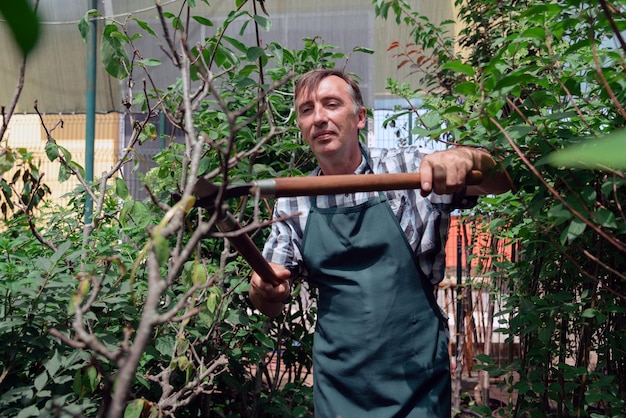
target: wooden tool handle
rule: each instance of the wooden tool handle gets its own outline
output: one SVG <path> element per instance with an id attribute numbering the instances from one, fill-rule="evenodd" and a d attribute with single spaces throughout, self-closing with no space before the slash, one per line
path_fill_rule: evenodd
<path id="1" fill-rule="evenodd" d="M 252 240 L 247 234 L 243 232 L 237 235 L 227 236 L 228 240 L 261 278 L 264 281 L 276 286 L 281 283 L 272 268 L 262 255 Z M 222 219 L 216 223 L 217 228 L 222 232 L 234 232 L 241 228 L 238 222 L 229 212 Z"/>
<path id="2" fill-rule="evenodd" d="M 288 197 L 308 195 L 328 195 L 346 193 L 359 192 L 420 189 L 420 173 L 395 173 L 393 174 L 340 175 L 275 178 L 271 187 L 260 184 L 266 180 L 257 182 L 258 187 L 265 188 L 272 189 L 261 194 L 276 197 Z M 474 170 L 467 176 L 466 185 L 476 185 L 481 183 L 483 176 L 479 170 Z"/>

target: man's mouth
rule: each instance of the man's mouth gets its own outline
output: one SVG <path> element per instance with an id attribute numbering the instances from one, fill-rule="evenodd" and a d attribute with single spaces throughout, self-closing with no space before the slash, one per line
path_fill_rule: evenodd
<path id="1" fill-rule="evenodd" d="M 335 134 L 333 132 L 329 130 L 323 130 L 325 131 L 321 131 L 314 134 L 313 137 L 316 140 L 321 140 L 328 139 Z"/>

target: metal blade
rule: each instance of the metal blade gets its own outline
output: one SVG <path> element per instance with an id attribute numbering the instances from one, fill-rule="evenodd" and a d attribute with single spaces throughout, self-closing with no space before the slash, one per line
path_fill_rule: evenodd
<path id="1" fill-rule="evenodd" d="M 222 199 L 228 199 L 248 195 L 252 186 L 251 184 L 229 185 L 224 188 L 222 186 L 214 184 L 201 177 L 197 181 L 194 191 L 194 195 L 197 197 L 195 206 L 202 207 L 209 210 L 213 210 L 215 205 L 215 200 L 219 194 L 220 190 L 222 190 Z"/>

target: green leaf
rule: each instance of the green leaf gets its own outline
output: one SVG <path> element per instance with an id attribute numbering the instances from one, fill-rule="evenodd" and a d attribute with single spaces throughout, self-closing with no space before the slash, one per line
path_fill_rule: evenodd
<path id="1" fill-rule="evenodd" d="M 517 73 L 513 73 L 504 77 L 497 82 L 493 90 L 501 90 L 509 88 L 515 87 L 529 83 L 529 75 L 518 72 Z"/>
<path id="2" fill-rule="evenodd" d="M 172 349 L 175 343 L 174 336 L 170 335 L 162 335 L 157 338 L 154 344 L 157 351 L 162 355 L 168 357 L 172 355 Z"/>
<path id="3" fill-rule="evenodd" d="M 562 244 L 565 244 L 567 242 L 571 243 L 586 230 L 586 224 L 579 219 L 575 217 L 570 223 L 568 228 L 564 232 L 564 233 L 561 237 Z"/>
<path id="4" fill-rule="evenodd" d="M 254 15 L 253 18 L 258 25 L 266 31 L 270 31 L 272 25 L 270 20 L 267 18 L 263 16 L 258 15 Z"/>
<path id="5" fill-rule="evenodd" d="M 626 168 L 626 134 L 626 130 L 619 130 L 601 138 L 590 138 L 581 143 L 550 154 L 546 157 L 547 162 L 555 166 L 602 169 L 605 167 L 610 167 L 618 169 L 622 169 Z"/>
<path id="6" fill-rule="evenodd" d="M 543 28 L 539 27 L 534 27 L 528 29 L 521 34 L 521 38 L 522 37 L 537 39 L 543 41 L 545 41 L 546 37 L 545 31 Z"/>
<path id="7" fill-rule="evenodd" d="M 510 127 L 507 129 L 509 136 L 513 139 L 517 140 L 524 137 L 535 130 L 536 128 L 532 126 L 524 125 L 514 125 Z"/>
<path id="8" fill-rule="evenodd" d="M 189 343 L 185 340 L 183 344 L 178 348 L 177 348 L 176 352 L 178 356 L 177 361 L 178 366 L 180 370 L 185 370 L 189 363 L 189 359 L 187 358 L 185 354 L 189 347 Z"/>
<path id="9" fill-rule="evenodd" d="M 554 226 L 557 226 L 572 218 L 573 216 L 572 212 L 568 209 L 562 204 L 556 204 L 548 210 L 548 217 L 551 221 Z"/>
<path id="10" fill-rule="evenodd" d="M 147 206 L 142 202 L 140 202 L 129 200 L 124 206 L 120 215 L 120 221 L 124 227 L 129 225 L 128 220 L 130 220 L 135 225 L 140 228 L 144 228 L 148 226 L 152 221 L 151 213 Z"/>
<path id="11" fill-rule="evenodd" d="M 75 171 L 79 173 L 82 177 L 85 177 L 85 169 L 77 162 L 72 160 L 68 162 L 70 167 Z"/>
<path id="12" fill-rule="evenodd" d="M 626 185 L 626 178 L 618 178 L 620 177 L 615 178 L 609 177 L 601 186 L 602 193 L 608 195 L 612 194 L 620 188 Z"/>
<path id="13" fill-rule="evenodd" d="M 265 333 L 259 332 L 255 332 L 254 335 L 255 337 L 261 344 L 270 349 L 274 349 L 275 345 L 271 338 L 268 337 Z"/>
<path id="14" fill-rule="evenodd" d="M 594 211 L 593 216 L 594 221 L 599 225 L 605 228 L 611 229 L 615 229 L 618 227 L 616 219 L 615 214 L 609 210 L 604 208 L 599 208 L 598 210 Z"/>
<path id="15" fill-rule="evenodd" d="M 59 170 L 58 179 L 59 183 L 62 183 L 66 181 L 71 177 L 71 173 L 68 169 L 66 165 L 62 164 L 59 166 Z"/>
<path id="16" fill-rule="evenodd" d="M 265 52 L 262 48 L 254 46 L 255 47 L 250 47 L 246 52 L 246 56 L 249 61 L 255 61 L 260 57 L 265 56 Z"/>
<path id="17" fill-rule="evenodd" d="M 581 317 L 586 318 L 593 318 L 597 315 L 597 311 L 596 310 L 591 308 L 587 308 L 581 313 Z"/>
<path id="18" fill-rule="evenodd" d="M 175 16 L 172 20 L 172 26 L 175 30 L 182 31 L 184 30 L 184 26 L 182 21 L 179 17 Z"/>
<path id="19" fill-rule="evenodd" d="M 477 84 L 473 82 L 466 82 L 462 83 L 458 84 L 460 85 L 455 86 L 454 91 L 459 94 L 468 96 L 472 96 L 477 94 L 478 90 Z"/>
<path id="20" fill-rule="evenodd" d="M 105 27 L 102 39 L 100 51 L 101 55 L 101 60 L 108 74 L 118 79 L 125 79 L 129 74 L 130 62 L 126 53 L 125 46 L 122 42 L 120 37 L 115 35 L 121 35 L 115 25 L 110 24 Z"/>
<path id="21" fill-rule="evenodd" d="M 78 28 L 84 43 L 85 42 L 86 44 L 88 40 L 88 36 L 90 28 L 90 22 L 91 18 L 94 18 L 100 16 L 97 10 L 91 8 L 81 19 L 78 24 Z"/>
<path id="22" fill-rule="evenodd" d="M 115 180 L 115 193 L 119 198 L 124 199 L 128 198 L 129 194 L 129 191 L 125 181 L 121 178 L 117 177 Z"/>
<path id="23" fill-rule="evenodd" d="M 89 367 L 84 374 L 82 378 L 84 383 L 84 387 L 86 387 L 88 391 L 92 393 L 97 390 L 101 380 L 101 376 L 98 371 L 98 369 L 94 366 L 89 366 Z"/>
<path id="24" fill-rule="evenodd" d="M 362 52 L 368 54 L 374 54 L 375 52 L 375 50 L 368 48 L 360 46 L 357 46 L 353 48 L 354 53 L 355 52 Z"/>
<path id="25" fill-rule="evenodd" d="M 20 412 L 14 417 L 18 418 L 35 417 L 40 416 L 41 411 L 38 409 L 36 405 L 31 405 L 29 406 L 24 408 L 20 410 Z M 1 1 L 12 1 L 10 0 L 0 0 Z"/>
<path id="26" fill-rule="evenodd" d="M 247 315 L 243 312 L 238 310 L 230 310 L 227 317 L 226 321 L 231 323 L 234 325 L 241 325 L 245 326 L 246 325 L 250 322 Z"/>
<path id="27" fill-rule="evenodd" d="M 170 254 L 169 248 L 169 244 L 166 238 L 161 235 L 160 233 L 156 233 L 153 238 L 154 251 L 160 266 L 164 266 L 169 258 Z"/>
<path id="28" fill-rule="evenodd" d="M 537 336 L 539 341 L 544 344 L 548 344 L 550 340 L 553 335 L 553 329 L 549 328 L 544 328 L 539 331 Z"/>
<path id="29" fill-rule="evenodd" d="M 145 22 L 135 18 L 136 19 L 133 19 L 140 27 L 151 35 L 155 37 L 158 35 L 154 32 L 154 31 L 149 25 L 149 24 Z"/>
<path id="30" fill-rule="evenodd" d="M 545 119 L 550 120 L 567 121 L 578 116 L 578 113 L 575 111 L 570 111 L 566 112 L 552 112 L 542 117 Z"/>
<path id="31" fill-rule="evenodd" d="M 247 53 L 248 47 L 242 42 L 232 37 L 227 36 L 223 36 L 223 38 L 227 41 L 239 51 L 243 53 Z M 221 47 L 225 49 L 227 48 Z"/>
<path id="32" fill-rule="evenodd" d="M 229 49 L 225 47 L 220 43 L 217 47 L 215 55 L 215 63 L 220 66 L 223 66 L 229 68 L 234 65 L 238 65 L 239 61 L 238 57 Z M 244 53 L 247 49 L 244 44 Z M 228 63 L 232 65 L 224 65 Z"/>
<path id="33" fill-rule="evenodd" d="M 10 29 L 13 39 L 17 44 L 21 51 L 23 56 L 27 56 L 34 48 L 39 38 L 39 18 L 27 0 L 0 0 L 0 12 Z"/>
<path id="34" fill-rule="evenodd" d="M 543 21 L 544 17 L 550 18 L 558 14 L 562 11 L 562 6 L 555 4 L 540 4 L 540 5 L 528 8 L 521 13 L 521 17 L 528 18 L 532 20 L 534 18 L 539 21 Z"/>
<path id="35" fill-rule="evenodd" d="M 0 321 L 0 333 L 4 333 L 8 331 L 10 332 L 14 328 L 22 326 L 26 321 L 25 319 L 21 318 L 15 318 L 13 319 Z"/>
<path id="36" fill-rule="evenodd" d="M 210 27 L 214 26 L 213 22 L 210 20 L 201 16 L 193 16 L 193 19 L 197 21 L 199 23 L 205 26 L 210 26 Z"/>
<path id="37" fill-rule="evenodd" d="M 58 145 L 54 142 L 51 141 L 46 144 L 45 149 L 46 154 L 50 161 L 54 161 L 58 158 L 59 154 L 59 149 Z"/>
<path id="38" fill-rule="evenodd" d="M 142 59 L 144 60 L 139 60 L 138 59 L 137 64 L 143 65 L 149 67 L 154 67 L 159 66 L 162 64 L 160 60 L 156 59 Z"/>
<path id="39" fill-rule="evenodd" d="M 492 416 L 493 411 L 491 409 L 488 405 L 471 405 L 469 408 L 479 416 Z"/>
<path id="40" fill-rule="evenodd" d="M 140 142 L 142 143 L 148 140 L 152 141 L 157 139 L 158 137 L 158 132 L 155 125 L 151 123 L 147 123 L 142 131 L 140 132 L 139 137 Z M 145 95 L 144 98 L 145 100 Z"/>
<path id="41" fill-rule="evenodd" d="M 475 71 L 473 67 L 467 64 L 463 64 L 462 62 L 457 60 L 458 61 L 453 61 L 445 63 L 442 67 L 442 69 L 452 70 L 452 71 L 461 73 L 471 77 L 475 76 Z"/>
<path id="42" fill-rule="evenodd" d="M 136 399 L 127 405 L 124 411 L 124 418 L 141 418 L 143 409 L 146 405 L 146 401 L 143 399 Z"/>
<path id="43" fill-rule="evenodd" d="M 54 377 L 56 375 L 59 370 L 61 366 L 61 361 L 59 353 L 55 350 L 54 354 L 45 364 L 45 368 L 48 372 L 50 376 Z"/>
<path id="44" fill-rule="evenodd" d="M 236 80 L 233 84 L 239 89 L 247 89 L 253 87 L 257 85 L 256 81 L 248 77 L 245 77 L 241 78 L 236 78 Z"/>
<path id="45" fill-rule="evenodd" d="M 63 154 L 63 158 L 68 162 L 72 160 L 72 156 L 69 150 L 66 148 L 62 146 L 58 145 L 58 147 L 59 151 Z"/>
<path id="46" fill-rule="evenodd" d="M 206 283 L 208 277 L 208 273 L 206 268 L 203 264 L 199 263 L 194 263 L 192 275 L 192 283 L 195 284 L 202 284 Z"/>
<path id="47" fill-rule="evenodd" d="M 489 355 L 483 354 L 479 354 L 475 356 L 476 360 L 486 364 L 494 364 L 494 360 Z"/>
<path id="48" fill-rule="evenodd" d="M 48 375 L 46 371 L 44 371 L 36 377 L 34 381 L 34 385 L 37 391 L 40 391 L 47 384 L 48 380 Z"/>
<path id="49" fill-rule="evenodd" d="M 218 306 L 218 299 L 217 294 L 213 293 L 212 293 L 208 296 L 206 304 L 208 313 L 212 314 L 213 316 L 216 311 Z"/>
<path id="50" fill-rule="evenodd" d="M 82 379 L 82 373 L 80 369 L 77 369 L 75 373 L 73 382 L 72 387 L 75 394 L 82 398 L 85 394 L 83 390 Z"/>

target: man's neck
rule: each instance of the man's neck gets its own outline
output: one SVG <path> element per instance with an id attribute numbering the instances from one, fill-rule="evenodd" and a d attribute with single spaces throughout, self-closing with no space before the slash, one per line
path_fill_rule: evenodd
<path id="1" fill-rule="evenodd" d="M 350 162 L 343 161 L 335 162 L 325 162 L 318 160 L 321 170 L 324 175 L 332 175 L 353 174 L 356 170 L 360 164 L 362 160 L 362 156 L 360 154 L 358 160 L 354 160 Z"/>
<path id="2" fill-rule="evenodd" d="M 342 155 L 336 155 L 328 157 L 318 157 L 318 163 L 324 175 L 332 175 L 353 174 L 361 163 L 363 158 L 360 147 L 358 144 L 356 150 L 354 150 L 346 157 Z"/>

